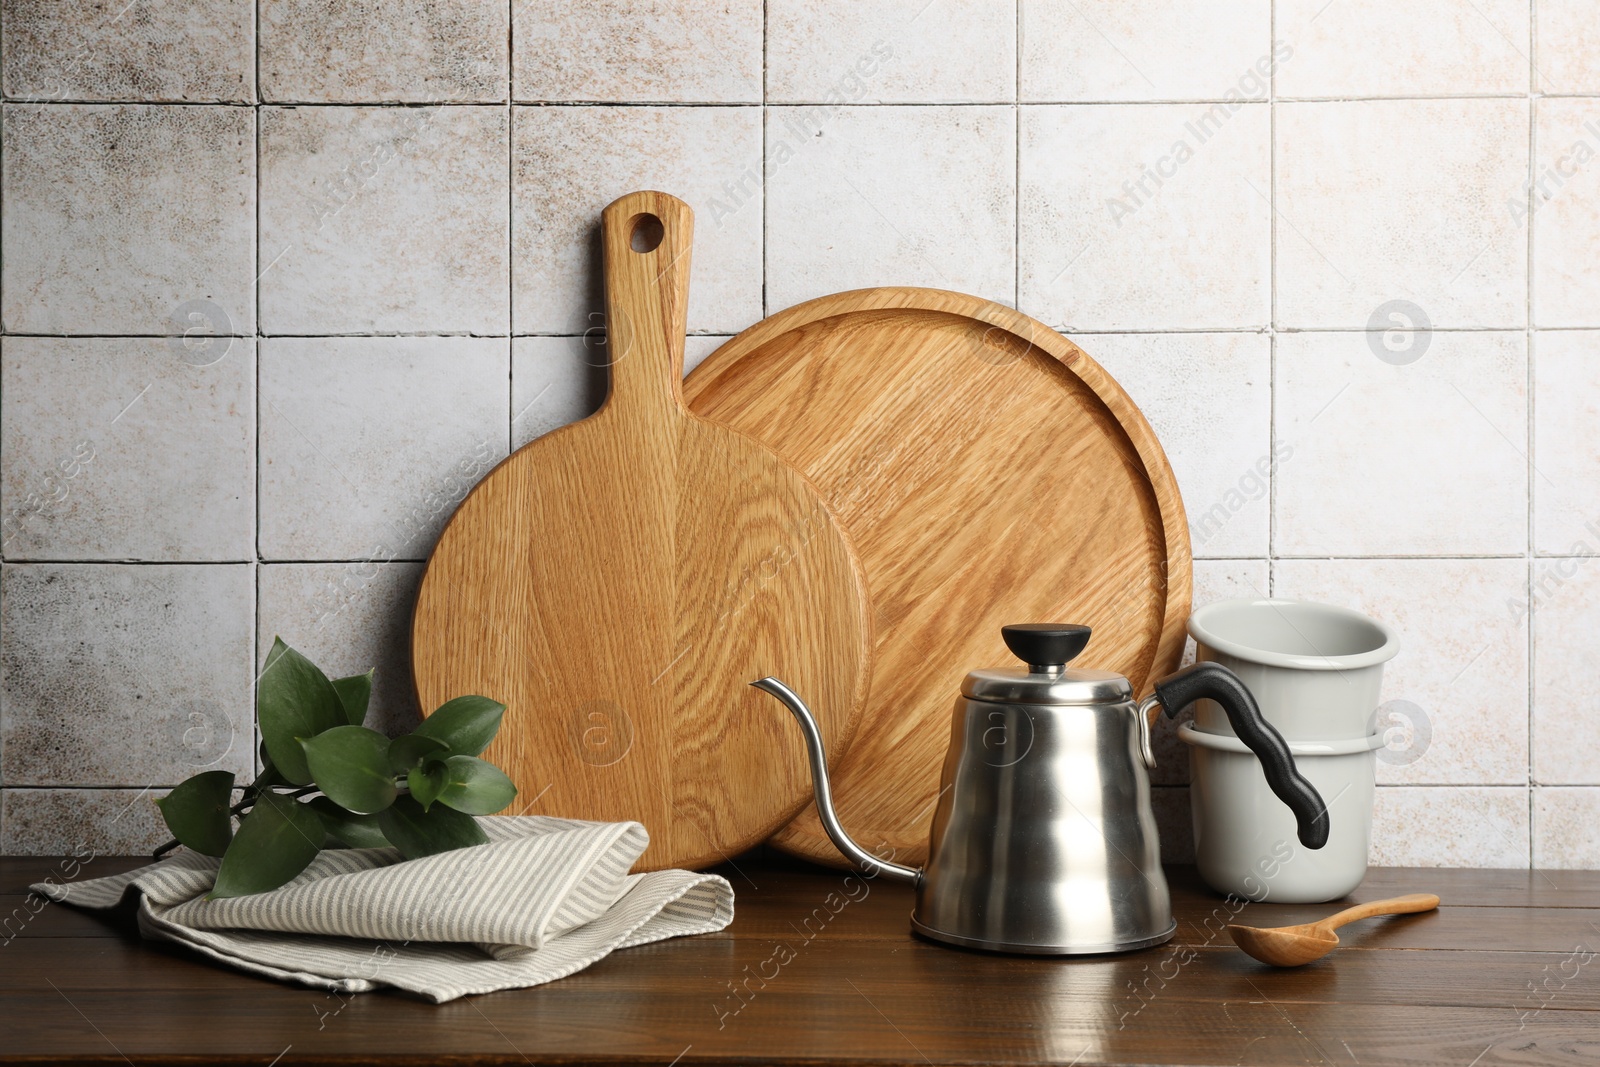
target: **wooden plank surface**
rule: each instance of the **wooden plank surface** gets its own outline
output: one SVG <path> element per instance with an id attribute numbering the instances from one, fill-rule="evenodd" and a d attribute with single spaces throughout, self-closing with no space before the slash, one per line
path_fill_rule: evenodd
<path id="1" fill-rule="evenodd" d="M 123 923 L 48 904 L 0 945 L 0 1063 L 334 1063 L 900 1063 L 1417 1064 L 1593 1064 L 1600 1049 L 1600 872 L 1376 870 L 1354 899 L 1371 899 L 1403 890 L 1436 891 L 1445 901 L 1437 913 L 1364 923 L 1340 932 L 1347 946 L 1320 963 L 1291 972 L 1264 968 L 1238 953 L 1219 929 L 1228 916 L 1263 925 L 1303 921 L 1331 908 L 1228 903 L 1202 890 L 1189 869 L 1171 870 L 1179 934 L 1169 945 L 1142 953 L 1071 960 L 1025 959 L 952 950 L 912 939 L 906 932 L 910 890 L 755 853 L 719 870 L 735 884 L 739 916 L 724 934 L 661 943 L 615 954 L 576 976 L 539 988 L 430 1005 L 386 993 L 346 998 L 246 977 L 176 949 L 144 943 Z M 58 868 L 51 859 L 0 859 L 0 915 L 26 904 L 25 884 Z M 126 869 L 134 861 L 104 859 L 86 865 L 84 876 Z M 1554 903 L 1518 906 L 1517 885 Z"/>

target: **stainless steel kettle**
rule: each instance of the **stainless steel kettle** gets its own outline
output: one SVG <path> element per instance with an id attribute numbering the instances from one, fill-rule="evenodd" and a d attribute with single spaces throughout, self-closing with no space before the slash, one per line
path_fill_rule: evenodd
<path id="1" fill-rule="evenodd" d="M 988 951 L 1050 955 L 1119 952 L 1161 944 L 1176 931 L 1149 796 L 1150 724 L 1159 707 L 1172 717 L 1196 699 L 1211 698 L 1223 707 L 1238 737 L 1257 755 L 1272 791 L 1296 814 L 1300 842 L 1314 850 L 1326 843 L 1329 825 L 1326 807 L 1314 788 L 1298 773 L 1285 741 L 1263 717 L 1249 691 L 1230 670 L 1212 662 L 1198 663 L 1155 684 L 1153 694 L 1136 703 L 1129 680 L 1111 672 L 1067 669 L 1091 638 L 1085 626 L 1029 624 L 1002 627 L 1005 644 L 1028 666 L 970 671 L 957 698 L 926 868 L 919 870 L 875 857 L 851 840 L 834 812 L 822 740 L 814 718 L 800 698 L 774 677 L 751 683 L 786 704 L 805 734 L 819 819 L 835 846 L 863 871 L 916 885 L 913 931 L 936 941 Z"/>

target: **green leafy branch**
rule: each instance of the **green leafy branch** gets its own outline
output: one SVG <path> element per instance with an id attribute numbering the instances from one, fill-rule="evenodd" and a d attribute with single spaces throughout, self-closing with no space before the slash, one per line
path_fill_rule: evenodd
<path id="1" fill-rule="evenodd" d="M 175 839 L 156 852 L 157 858 L 179 844 L 223 860 L 210 898 L 243 896 L 280 887 L 304 870 L 323 847 L 396 847 L 408 860 L 488 841 L 473 817 L 502 811 L 516 795 L 516 787 L 500 769 L 479 757 L 498 731 L 506 707 L 483 696 L 463 696 L 447 701 L 410 734 L 392 739 L 364 725 L 374 672 L 332 680 L 301 654 L 277 639 L 267 657 L 257 690 L 257 718 L 262 737 L 263 770 L 234 803 L 235 774 L 215 770 L 191 776 L 156 803 Z"/>

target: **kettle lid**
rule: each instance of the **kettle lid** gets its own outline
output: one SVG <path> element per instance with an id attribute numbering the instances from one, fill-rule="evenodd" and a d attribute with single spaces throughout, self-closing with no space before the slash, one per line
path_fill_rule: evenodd
<path id="1" fill-rule="evenodd" d="M 991 702 L 1048 705 L 1093 705 L 1132 700 L 1132 686 L 1124 676 L 1112 672 L 1068 669 L 1066 665 L 1084 649 L 1092 633 L 1089 627 L 1080 625 L 1033 623 L 1002 626 L 1001 633 L 1008 648 L 1028 666 L 973 670 L 967 674 L 962 686 L 962 696 Z"/>

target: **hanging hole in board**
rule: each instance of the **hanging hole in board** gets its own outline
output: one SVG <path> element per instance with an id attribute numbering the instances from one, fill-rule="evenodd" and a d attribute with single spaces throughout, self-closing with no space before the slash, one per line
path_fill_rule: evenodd
<path id="1" fill-rule="evenodd" d="M 664 237 L 664 227 L 662 221 L 655 214 L 645 213 L 634 217 L 630 239 L 630 248 L 637 253 L 648 253 L 655 250 L 661 243 Z"/>

